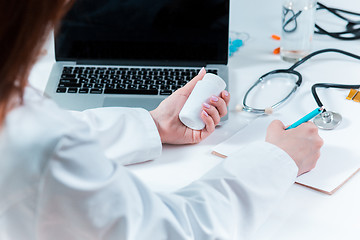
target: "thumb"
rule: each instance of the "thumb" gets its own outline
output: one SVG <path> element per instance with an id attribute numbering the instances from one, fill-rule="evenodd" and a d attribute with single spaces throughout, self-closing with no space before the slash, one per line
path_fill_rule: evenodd
<path id="1" fill-rule="evenodd" d="M 197 76 L 196 76 L 183 87 L 179 89 L 180 92 L 185 95 L 189 96 L 192 91 L 194 88 L 197 82 L 203 79 L 203 78 L 206 73 L 206 71 L 204 67 L 200 70 L 200 71 Z"/>

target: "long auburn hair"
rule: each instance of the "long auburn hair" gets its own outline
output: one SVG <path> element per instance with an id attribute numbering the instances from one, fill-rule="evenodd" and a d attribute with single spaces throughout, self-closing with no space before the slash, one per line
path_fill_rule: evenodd
<path id="1" fill-rule="evenodd" d="M 7 113 L 18 104 L 23 102 L 23 93 L 28 81 L 30 70 L 37 60 L 42 48 L 50 33 L 70 7 L 73 1 L 69 0 L 0 0 L 0 94 L 0 126 L 2 125 Z"/>

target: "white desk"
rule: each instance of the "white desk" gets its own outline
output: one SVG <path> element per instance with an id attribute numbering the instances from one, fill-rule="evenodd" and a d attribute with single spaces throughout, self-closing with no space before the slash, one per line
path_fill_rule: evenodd
<path id="1" fill-rule="evenodd" d="M 198 145 L 184 146 L 164 146 L 163 155 L 155 161 L 130 167 L 130 169 L 155 191 L 172 191 L 181 187 L 198 178 L 221 161 L 217 157 L 210 155 L 211 148 L 227 138 L 246 124 L 254 116 L 244 113 L 238 113 L 234 111 L 236 104 L 242 102 L 243 95 L 250 85 L 261 75 L 271 70 L 281 68 L 286 68 L 291 65 L 280 60 L 280 57 L 272 54 L 273 49 L 279 46 L 279 42 L 269 38 L 273 34 L 280 34 L 281 0 L 260 0 L 256 1 L 246 0 L 231 0 L 231 19 L 230 30 L 249 33 L 251 39 L 229 60 L 230 78 L 230 91 L 232 95 L 230 118 L 227 124 L 218 128 L 213 135 Z M 254 239 L 259 240 L 289 240 L 302 239 L 313 240 L 317 239 L 336 240 L 342 239 L 351 240 L 360 239 L 360 174 L 357 174 L 337 192 L 331 196 L 294 184 L 261 228 Z M 360 62 L 338 55 L 327 54 L 305 64 L 298 69 L 302 74 L 305 82 L 337 82 L 359 84 Z M 54 59 L 52 43 L 48 45 L 48 55 L 41 59 L 35 67 L 30 78 L 33 85 L 43 90 Z M 314 43 L 314 49 L 334 47 L 360 54 L 360 41 L 340 41 L 324 36 L 315 36 Z M 360 12 L 360 0 L 323 0 L 322 2 L 329 5 Z M 354 141 L 358 141 L 358 132 L 351 136 Z M 360 112 L 353 115 L 360 118 Z"/>
<path id="2" fill-rule="evenodd" d="M 360 175 L 357 174 L 335 194 L 330 196 L 296 185 L 292 187 L 260 230 L 254 239 L 259 240 L 270 239 L 274 240 L 317 239 L 336 240 L 343 239 L 360 239 Z M 249 85 L 259 76 L 271 70 L 291 66 L 279 60 L 279 56 L 272 55 L 271 51 L 278 46 L 278 42 L 270 39 L 271 34 L 280 34 L 280 0 L 272 1 L 261 0 L 253 1 L 238 0 L 232 2 L 232 25 L 232 29 L 250 33 L 251 39 L 230 62 L 229 66 L 232 72 L 231 79 L 232 86 L 233 100 L 240 102 Z M 337 82 L 359 84 L 359 77 L 360 63 L 333 53 L 318 57 L 298 68 L 304 77 L 304 81 Z M 334 47 L 360 54 L 360 40 L 348 42 L 332 39 L 328 37 L 316 35 L 314 39 L 314 49 L 320 49 L 330 47 Z M 360 1 L 354 0 L 346 0 L 340 1 L 332 0 L 320 1 L 327 5 L 360 12 Z M 360 119 L 360 104 L 354 117 Z M 351 138 L 357 142 L 356 132 Z M 333 30 L 338 30 L 335 25 Z"/>

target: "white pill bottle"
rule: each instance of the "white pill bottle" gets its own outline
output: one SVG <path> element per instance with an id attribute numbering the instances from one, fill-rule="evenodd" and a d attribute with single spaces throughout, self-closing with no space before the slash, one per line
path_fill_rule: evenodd
<path id="1" fill-rule="evenodd" d="M 195 130 L 200 130 L 205 127 L 205 123 L 201 120 L 202 104 L 205 103 L 209 103 L 209 99 L 212 95 L 219 96 L 222 91 L 226 88 L 226 84 L 224 80 L 218 76 L 211 73 L 206 73 L 202 80 L 198 81 L 179 114 L 179 118 L 182 123 L 188 127 Z"/>

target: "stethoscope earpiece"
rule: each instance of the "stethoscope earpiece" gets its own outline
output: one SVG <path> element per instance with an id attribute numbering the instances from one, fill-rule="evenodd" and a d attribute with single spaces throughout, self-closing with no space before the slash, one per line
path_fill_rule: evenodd
<path id="1" fill-rule="evenodd" d="M 268 115 L 271 115 L 273 112 L 274 111 L 272 107 L 267 107 L 266 109 L 265 107 L 264 113 Z"/>
<path id="2" fill-rule="evenodd" d="M 244 107 L 243 105 L 239 104 L 237 104 L 235 108 L 236 111 L 239 112 L 243 111 Z"/>

